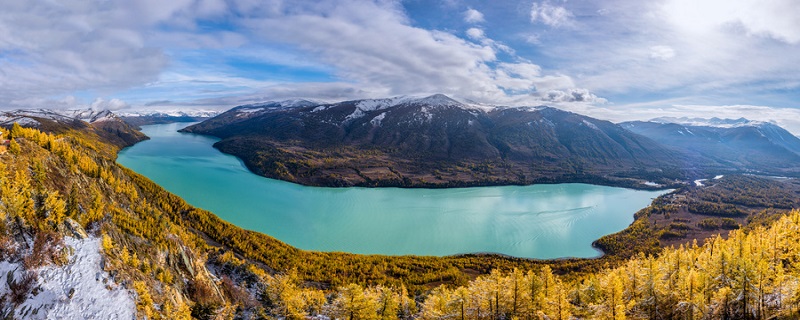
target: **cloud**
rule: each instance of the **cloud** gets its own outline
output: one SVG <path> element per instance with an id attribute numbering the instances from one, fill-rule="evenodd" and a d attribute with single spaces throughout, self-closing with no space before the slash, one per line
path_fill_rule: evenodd
<path id="1" fill-rule="evenodd" d="M 101 0 L 79 0 L 66 5 L 18 0 L 8 0 L 0 14 L 0 106 L 39 106 L 44 105 L 118 108 L 155 104 L 228 106 L 242 102 L 277 97 L 304 97 L 336 100 L 409 94 L 443 93 L 480 102 L 530 104 L 551 100 L 549 92 L 554 90 L 568 93 L 577 90 L 574 79 L 564 73 L 546 71 L 533 62 L 517 55 L 512 48 L 488 35 L 489 26 L 469 28 L 464 34 L 420 28 L 407 14 L 401 2 L 384 0 L 364 1 L 348 0 L 332 1 L 178 0 L 167 2 L 155 0 L 112 2 Z M 564 8 L 542 3 L 536 21 L 555 26 L 568 23 L 573 15 Z M 463 20 L 470 24 L 487 23 L 481 11 L 469 8 L 463 12 Z M 284 79 L 294 74 L 302 74 L 296 79 Z M 320 77 L 309 80 L 309 74 Z"/>
<path id="2" fill-rule="evenodd" d="M 676 53 L 674 49 L 668 46 L 660 45 L 650 47 L 650 58 L 665 61 L 674 58 Z"/>
<path id="3" fill-rule="evenodd" d="M 8 106 L 23 109 L 31 109 L 35 108 L 61 110 L 72 109 L 113 110 L 111 111 L 129 108 L 131 106 L 124 101 L 115 98 L 109 99 L 99 97 L 90 103 L 85 103 L 74 96 L 69 95 L 59 99 L 53 99 L 33 97 L 26 98 L 10 101 Z"/>
<path id="4" fill-rule="evenodd" d="M 480 11 L 470 8 L 464 12 L 464 20 L 466 23 L 470 23 L 474 24 L 478 23 L 485 22 L 485 20 L 484 16 Z"/>
<path id="5" fill-rule="evenodd" d="M 466 31 L 467 36 L 475 40 L 481 40 L 486 38 L 485 34 L 483 30 L 479 28 L 471 28 Z"/>
<path id="6" fill-rule="evenodd" d="M 546 97 L 545 101 L 558 102 L 581 102 L 593 104 L 602 104 L 607 103 L 607 100 L 603 98 L 600 98 L 590 92 L 586 89 L 578 88 L 573 89 L 565 90 L 550 90 L 545 97 Z"/>
<path id="7" fill-rule="evenodd" d="M 141 30 L 141 21 L 126 18 L 126 8 L 110 6 L 103 1 L 84 0 L 65 5 L 52 2 L 9 0 L 3 2 L 3 9 L 0 13 L 0 103 L 33 96 L 43 96 L 89 89 L 99 91 L 123 88 L 153 80 L 167 66 L 168 58 L 161 49 L 147 45 L 144 34 Z"/>
<path id="8" fill-rule="evenodd" d="M 530 12 L 530 21 L 534 23 L 541 23 L 553 27 L 558 27 L 571 24 L 573 15 L 570 11 L 563 7 L 550 4 L 547 0 L 543 2 L 533 2 Z"/>
<path id="9" fill-rule="evenodd" d="M 714 104 L 711 99 L 721 99 L 716 103 L 737 104 L 769 104 L 773 94 L 786 96 L 799 88 L 797 76 L 800 71 L 800 43 L 796 43 L 795 33 L 800 34 L 799 10 L 787 0 L 778 0 L 767 3 L 747 0 L 734 2 L 669 0 L 654 2 L 626 0 L 613 0 L 609 2 L 558 2 L 568 11 L 576 13 L 574 17 L 585 17 L 568 28 L 555 28 L 544 31 L 537 46 L 539 54 L 558 61 L 556 70 L 563 74 L 571 75 L 577 87 L 582 87 L 611 100 L 651 99 L 702 96 L 705 103 Z M 788 106 L 787 99 L 778 105 Z"/>
<path id="10" fill-rule="evenodd" d="M 688 0 L 668 0 L 663 7 L 663 11 L 669 21 L 686 32 L 691 33 L 708 33 L 727 28 L 735 31 L 739 29 L 749 35 L 767 37 L 792 44 L 800 43 L 800 8 L 795 1 L 789 0 L 762 1 L 756 0 L 725 1 L 721 0 L 696 1 Z"/>
<path id="11" fill-rule="evenodd" d="M 118 110 L 128 108 L 129 106 L 127 103 L 119 99 L 114 98 L 109 100 L 106 100 L 102 98 L 96 98 L 89 107 L 93 110 L 113 110 L 111 111 Z"/>
<path id="12" fill-rule="evenodd" d="M 494 102 L 508 100 L 507 91 L 524 91 L 527 98 L 530 91 L 540 91 L 539 86 L 546 86 L 550 89 L 571 89 L 554 85 L 572 84 L 565 75 L 518 73 L 497 66 L 499 52 L 514 53 L 510 48 L 487 37 L 483 29 L 471 28 L 466 33 L 468 37 L 477 42 L 471 42 L 444 31 L 427 30 L 412 26 L 404 11 L 394 3 L 375 1 L 324 1 L 318 5 L 306 6 L 296 6 L 286 3 L 283 12 L 246 20 L 246 25 L 266 41 L 290 44 L 310 53 L 317 59 L 331 66 L 338 77 L 360 86 L 366 92 L 395 95 L 439 92 L 478 101 Z"/>

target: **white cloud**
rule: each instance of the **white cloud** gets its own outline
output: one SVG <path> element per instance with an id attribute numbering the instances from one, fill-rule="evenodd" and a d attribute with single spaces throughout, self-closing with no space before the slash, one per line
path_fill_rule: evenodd
<path id="1" fill-rule="evenodd" d="M 7 0 L 0 14 L 0 107 L 42 106 L 126 108 L 128 104 L 142 105 L 155 101 L 183 104 L 235 103 L 277 97 L 313 97 L 333 100 L 408 94 L 444 93 L 481 102 L 526 104 L 551 100 L 549 92 L 554 90 L 569 93 L 576 89 L 572 78 L 562 73 L 543 71 L 539 66 L 516 55 L 512 48 L 489 37 L 484 28 L 471 28 L 460 36 L 448 31 L 428 30 L 415 26 L 400 2 L 379 0 L 369 1 L 343 0 L 308 1 L 198 0 L 108 2 L 104 0 L 78 0 L 67 5 L 46 2 Z M 289 67 L 333 76 L 329 82 L 297 83 L 282 79 L 265 80 L 243 75 L 222 61 L 226 59 Z M 568 24 L 573 15 L 565 9 L 543 2 L 534 20 L 553 26 Z M 473 24 L 487 22 L 480 11 L 470 8 L 462 13 L 464 21 Z M 56 102 L 53 97 L 77 94 L 81 99 L 70 97 Z M 116 98 L 95 99 L 89 95 L 108 96 L 114 94 Z"/>
<path id="2" fill-rule="evenodd" d="M 3 9 L 0 13 L 0 103 L 35 96 L 42 96 L 90 89 L 99 91 L 127 87 L 155 79 L 160 71 L 166 67 L 168 59 L 162 50 L 146 45 L 139 21 L 119 18 L 126 15 L 125 9 L 106 5 L 101 1 L 84 0 L 64 5 L 52 2 L 9 0 L 3 2 Z"/>
<path id="3" fill-rule="evenodd" d="M 650 47 L 650 58 L 655 59 L 661 60 L 665 61 L 674 58 L 676 54 L 674 49 L 669 46 L 661 45 L 657 45 L 659 46 L 654 46 Z"/>
<path id="4" fill-rule="evenodd" d="M 514 72 L 506 67 L 495 67 L 498 52 L 514 53 L 510 48 L 487 37 L 483 29 L 473 28 L 467 30 L 466 35 L 478 43 L 469 42 L 448 32 L 427 30 L 411 26 L 404 12 L 393 3 L 353 1 L 326 1 L 316 6 L 293 6 L 287 3 L 284 11 L 292 14 L 276 14 L 247 20 L 247 26 L 263 37 L 265 41 L 277 41 L 297 46 L 332 66 L 341 79 L 350 81 L 365 92 L 395 95 L 439 92 L 482 102 L 508 101 L 507 90 L 524 92 L 526 97 L 531 97 L 530 92 L 535 91 L 534 97 L 543 97 L 547 93 L 540 88 L 569 90 L 572 83 L 568 76 Z"/>
<path id="5" fill-rule="evenodd" d="M 577 87 L 585 87 L 605 97 L 628 99 L 632 95 L 645 100 L 649 94 L 656 94 L 660 97 L 705 96 L 704 102 L 714 103 L 710 99 L 720 97 L 727 103 L 766 103 L 753 98 L 759 95 L 769 95 L 770 90 L 794 91 L 800 88 L 796 77 L 800 72 L 800 43 L 792 43 L 795 33 L 800 33 L 800 27 L 796 27 L 800 13 L 796 7 L 787 7 L 787 0 L 778 0 L 767 3 L 751 1 L 697 1 L 669 0 L 654 2 L 627 0 L 613 0 L 609 2 L 563 2 L 567 9 L 585 13 L 592 16 L 571 25 L 570 30 L 550 29 L 540 38 L 539 51 L 546 56 L 558 59 L 561 73 L 571 75 Z M 601 9 L 603 15 L 591 15 Z"/>
<path id="6" fill-rule="evenodd" d="M 464 21 L 468 23 L 474 23 L 472 24 L 478 23 L 485 22 L 485 20 L 484 16 L 480 11 L 470 8 L 464 12 Z"/>
<path id="7" fill-rule="evenodd" d="M 106 100 L 102 98 L 97 98 L 91 103 L 90 108 L 93 110 L 118 110 L 128 108 L 129 106 L 127 103 L 119 99 L 114 98 L 109 100 Z"/>
<path id="8" fill-rule="evenodd" d="M 547 1 L 542 2 L 533 2 L 530 12 L 530 21 L 534 23 L 541 23 L 553 27 L 557 27 L 571 24 L 573 15 L 570 11 L 563 7 L 551 4 Z"/>
<path id="9" fill-rule="evenodd" d="M 475 40 L 481 40 L 486 38 L 485 34 L 483 30 L 479 28 L 471 28 L 466 31 L 467 36 Z"/>
<path id="10" fill-rule="evenodd" d="M 695 1 L 691 0 L 668 0 L 663 7 L 663 11 L 669 21 L 688 33 L 704 33 L 715 32 L 725 28 L 740 29 L 750 35 L 769 37 L 792 44 L 797 44 L 800 40 L 800 7 L 794 0 L 775 0 L 771 1 L 749 0 L 730 1 L 720 0 Z"/>
<path id="11" fill-rule="evenodd" d="M 116 98 L 109 99 L 98 97 L 93 102 L 89 103 L 84 102 L 73 96 L 69 95 L 59 99 L 55 99 L 32 97 L 24 98 L 10 101 L 8 107 L 27 109 L 35 108 L 59 110 L 74 109 L 111 110 L 129 109 L 130 105 L 124 101 Z"/>

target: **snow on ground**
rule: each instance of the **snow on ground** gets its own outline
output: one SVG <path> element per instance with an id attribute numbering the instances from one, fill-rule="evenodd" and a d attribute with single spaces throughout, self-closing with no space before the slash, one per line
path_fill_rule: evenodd
<path id="1" fill-rule="evenodd" d="M 697 179 L 699 180 L 694 180 L 694 184 L 699 187 L 700 187 L 704 186 L 703 182 L 708 180 L 706 179 Z"/>
<path id="2" fill-rule="evenodd" d="M 381 126 L 381 123 L 384 118 L 385 118 L 386 114 L 386 112 L 384 112 L 373 118 L 370 122 L 372 125 Z"/>
<path id="3" fill-rule="evenodd" d="M 724 175 L 718 175 L 713 178 L 714 180 L 718 180 L 724 177 Z"/>
<path id="4" fill-rule="evenodd" d="M 744 118 L 734 119 L 722 119 L 714 117 L 710 119 L 681 117 L 680 118 L 672 117 L 660 117 L 649 120 L 658 123 L 673 123 L 688 126 L 700 126 L 724 128 L 730 128 L 750 126 L 757 127 L 770 122 L 768 122 L 749 120 Z"/>
<path id="5" fill-rule="evenodd" d="M 123 117 L 135 117 L 154 116 L 189 117 L 213 117 L 219 115 L 221 112 L 217 110 L 211 110 L 203 109 L 193 110 L 177 109 L 173 110 L 167 109 L 163 109 L 159 110 L 135 110 L 117 111 L 116 114 Z"/>
<path id="6" fill-rule="evenodd" d="M 243 108 L 236 110 L 241 113 L 252 113 L 259 112 L 264 110 L 264 108 Z"/>
<path id="7" fill-rule="evenodd" d="M 366 112 L 378 110 L 382 110 L 402 103 L 407 102 L 414 99 L 407 96 L 401 96 L 385 99 L 370 99 L 362 100 L 357 103 L 354 111 L 350 115 L 346 116 L 345 121 L 359 118 L 364 116 Z"/>
<path id="8" fill-rule="evenodd" d="M 600 131 L 600 128 L 593 123 L 586 120 L 582 120 L 583 124 L 590 128 L 595 130 Z"/>
<path id="9" fill-rule="evenodd" d="M 38 268 L 38 289 L 34 289 L 25 301 L 14 310 L 14 317 L 28 319 L 135 319 L 135 303 L 131 292 L 116 284 L 101 267 L 100 238 L 89 238 L 81 240 L 67 237 L 63 240 L 67 246 L 75 249 L 67 265 L 63 266 L 50 265 Z M 0 295 L 9 292 L 8 280 L 9 270 L 17 280 L 22 276 L 22 264 L 4 261 L 0 263 Z"/>
<path id="10" fill-rule="evenodd" d="M 22 116 L 0 116 L 0 124 L 4 125 L 9 126 L 16 122 L 23 126 L 33 127 L 37 127 L 41 124 L 36 120 L 28 117 Z"/>
<path id="11" fill-rule="evenodd" d="M 429 96 L 422 97 L 408 96 L 401 96 L 383 99 L 366 99 L 357 102 L 355 110 L 350 115 L 346 116 L 345 121 L 347 121 L 363 117 L 365 114 L 371 111 L 381 110 L 401 105 L 409 105 L 413 104 L 431 107 L 458 107 L 467 110 L 471 110 L 477 112 L 488 112 L 497 108 L 493 106 L 484 105 L 473 103 L 467 103 L 461 102 L 441 94 L 436 94 Z M 431 117 L 427 113 L 423 115 L 429 120 Z M 316 108 L 314 111 L 318 111 Z"/>

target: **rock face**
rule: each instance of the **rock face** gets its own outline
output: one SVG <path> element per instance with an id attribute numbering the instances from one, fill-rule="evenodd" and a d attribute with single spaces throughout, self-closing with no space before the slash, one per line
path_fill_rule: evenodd
<path id="1" fill-rule="evenodd" d="M 492 184 L 519 184 L 591 180 L 600 183 L 617 183 L 618 178 L 666 179 L 681 176 L 673 162 L 679 155 L 655 142 L 612 123 L 548 107 L 503 108 L 462 103 L 441 94 L 427 97 L 347 101 L 333 104 L 322 104 L 300 100 L 240 106 L 201 123 L 188 127 L 183 131 L 212 135 L 222 138 L 215 146 L 224 152 L 240 156 L 253 172 L 270 177 L 314 185 L 413 186 L 458 186 Z"/>

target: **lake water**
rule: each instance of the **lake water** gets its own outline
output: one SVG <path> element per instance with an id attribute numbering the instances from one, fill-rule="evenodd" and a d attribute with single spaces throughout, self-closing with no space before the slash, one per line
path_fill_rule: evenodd
<path id="1" fill-rule="evenodd" d="M 262 232 L 301 249 L 323 251 L 339 251 L 366 254 L 402 255 L 406 254 L 443 256 L 462 253 L 491 252 L 529 258 L 594 257 L 600 254 L 590 244 L 601 236 L 622 230 L 633 221 L 633 214 L 665 191 L 642 191 L 620 188 L 582 184 L 569 184 L 438 189 L 362 188 L 332 188 L 308 187 L 258 176 L 248 171 L 236 157 L 222 153 L 212 147 L 217 138 L 176 132 L 188 123 L 171 124 L 143 126 L 143 132 L 152 139 L 121 151 L 117 162 L 151 179 L 169 191 L 180 196 L 194 206 L 209 210 L 223 219 L 246 229 Z"/>

